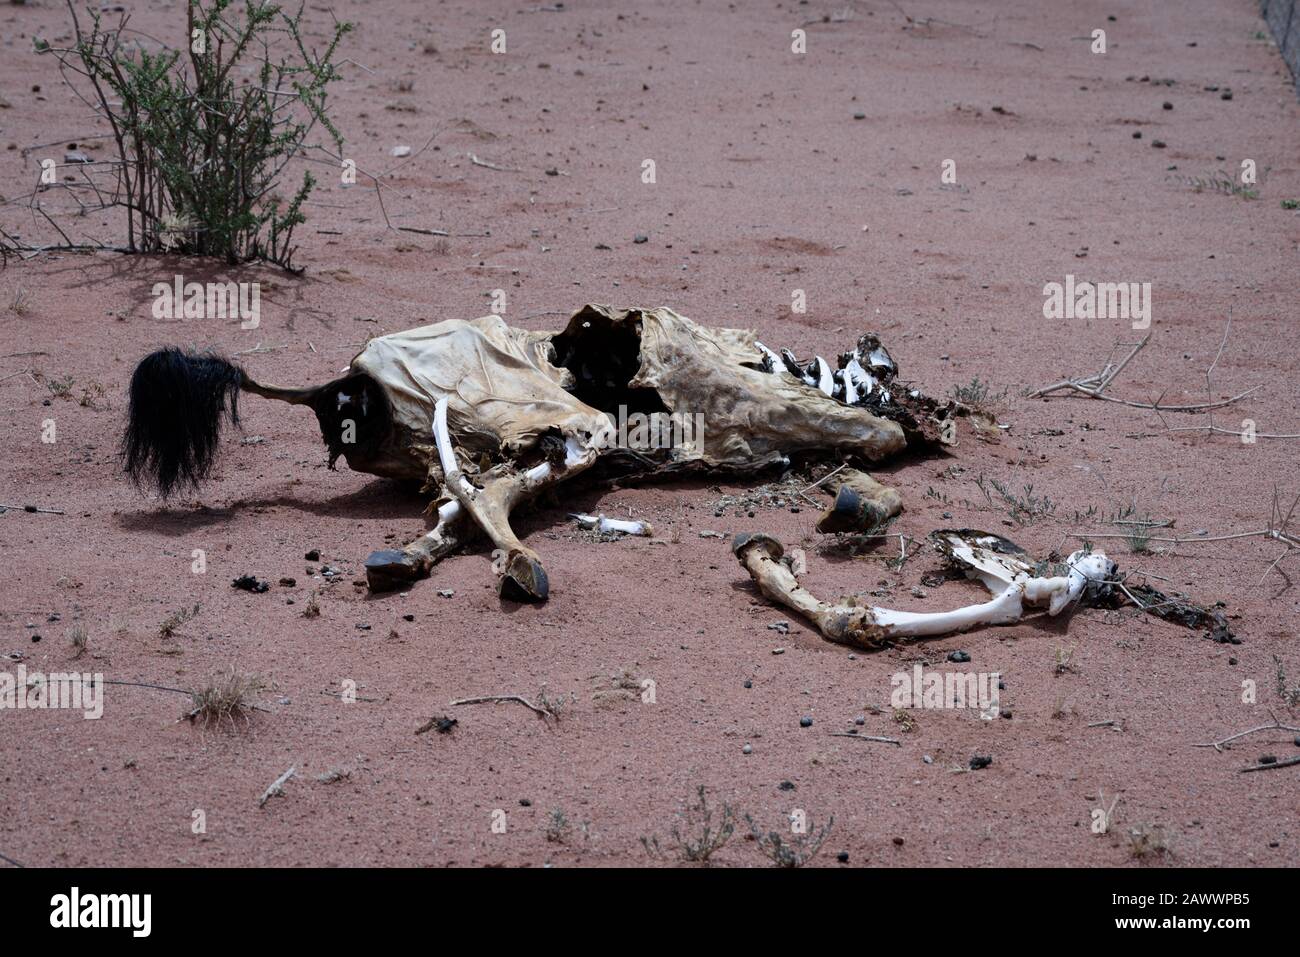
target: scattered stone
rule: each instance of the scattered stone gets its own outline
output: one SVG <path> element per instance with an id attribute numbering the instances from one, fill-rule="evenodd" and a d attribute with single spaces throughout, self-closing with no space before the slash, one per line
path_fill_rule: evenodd
<path id="1" fill-rule="evenodd" d="M 1173 105 L 1170 101 L 1165 101 L 1162 105 L 1163 110 L 1173 110 Z"/>
<path id="2" fill-rule="evenodd" d="M 414 622 L 415 618 L 414 614 L 408 613 L 402 616 L 405 621 L 410 622 Z"/>
<path id="3" fill-rule="evenodd" d="M 753 683 L 751 679 L 746 679 L 743 683 L 743 687 L 746 689 L 752 689 Z M 1300 743 L 1300 739 L 1298 739 L 1298 743 Z"/>
<path id="4" fill-rule="evenodd" d="M 863 716 L 859 716 L 854 719 L 854 724 L 858 726 L 863 726 L 865 723 L 865 719 Z"/>
<path id="5" fill-rule="evenodd" d="M 455 593 L 453 589 L 443 589 L 438 592 L 439 596 L 445 598 L 449 598 L 453 597 Z"/>
<path id="6" fill-rule="evenodd" d="M 636 244 L 643 244 L 648 242 L 648 236 L 644 234 L 637 234 L 632 241 Z"/>
<path id="7" fill-rule="evenodd" d="M 742 748 L 742 753 L 746 755 L 752 754 L 754 748 L 749 744 L 745 744 Z"/>
<path id="8" fill-rule="evenodd" d="M 991 765 L 993 761 L 992 756 L 983 756 L 977 755 L 972 757 L 969 762 L 969 766 L 972 771 L 983 769 Z"/>
<path id="9" fill-rule="evenodd" d="M 968 663 L 972 660 L 968 652 L 960 650 L 954 650 L 948 654 L 947 661 L 958 663 Z"/>
<path id="10" fill-rule="evenodd" d="M 519 800 L 520 807 L 531 807 L 532 803 L 530 799 L 523 798 Z"/>
<path id="11" fill-rule="evenodd" d="M 296 579 L 287 576 L 279 578 L 279 585 L 283 587 L 296 587 Z"/>
<path id="12" fill-rule="evenodd" d="M 1258 765 L 1267 765 L 1276 764 L 1279 760 L 1277 756 L 1272 754 L 1267 754 L 1259 756 Z"/>
<path id="13" fill-rule="evenodd" d="M 774 630 L 783 635 L 789 633 L 789 623 L 783 619 L 767 625 L 769 630 Z"/>
<path id="14" fill-rule="evenodd" d="M 932 756 L 928 755 L 923 755 L 923 762 L 928 765 L 933 764 L 933 760 Z"/>
<path id="15" fill-rule="evenodd" d="M 812 717 L 808 716 L 804 716 L 800 718 L 800 726 L 805 728 L 813 726 L 813 721 Z"/>
<path id="16" fill-rule="evenodd" d="M 845 864 L 849 862 L 849 855 L 847 851 L 842 851 L 837 854 L 837 861 L 840 863 Z"/>
<path id="17" fill-rule="evenodd" d="M 1161 140 L 1153 140 L 1152 143 L 1152 147 L 1158 149 L 1162 149 L 1166 148 L 1166 143 Z"/>
<path id="18" fill-rule="evenodd" d="M 270 586 L 267 582 L 258 579 L 252 575 L 244 574 L 232 581 L 232 587 L 254 593 L 264 593 L 268 591 Z"/>
<path id="19" fill-rule="evenodd" d="M 865 112 L 856 112 L 852 115 L 854 120 L 865 120 L 866 116 Z"/>
<path id="20" fill-rule="evenodd" d="M 783 647 L 779 647 L 772 650 L 772 655 L 783 655 L 786 649 Z"/>
<path id="21" fill-rule="evenodd" d="M 1220 99 L 1225 101 L 1229 101 L 1233 99 L 1233 94 L 1231 90 L 1224 90 L 1220 95 Z"/>
<path id="22" fill-rule="evenodd" d="M 304 554 L 305 560 L 314 562 L 320 560 L 321 553 L 320 553 L 319 549 L 312 549 Z"/>
<path id="23" fill-rule="evenodd" d="M 394 147 L 390 150 L 390 154 L 394 157 L 405 157 L 411 154 L 411 148 L 406 145 L 399 145 Z"/>
<path id="24" fill-rule="evenodd" d="M 367 623 L 357 623 L 355 626 L 357 630 L 366 631 L 371 630 L 372 626 Z"/>
<path id="25" fill-rule="evenodd" d="M 900 847 L 904 845 L 904 838 L 896 836 L 893 840 L 894 845 Z"/>
<path id="26" fill-rule="evenodd" d="M 787 792 L 796 790 L 796 785 L 792 782 L 788 780 L 783 780 L 778 786 L 779 790 Z"/>

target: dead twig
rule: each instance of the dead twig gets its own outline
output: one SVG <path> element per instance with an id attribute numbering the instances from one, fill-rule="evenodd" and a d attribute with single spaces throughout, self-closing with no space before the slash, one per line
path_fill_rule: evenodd
<path id="1" fill-rule="evenodd" d="M 486 703 L 494 703 L 513 702 L 521 704 L 538 714 L 546 717 L 555 718 L 556 716 L 553 712 L 533 703 L 521 695 L 515 694 L 506 695 L 490 695 L 473 697 L 450 701 L 449 707 Z"/>
<path id="2" fill-rule="evenodd" d="M 1277 769 L 1300 764 L 1300 756 L 1296 756 L 1284 760 L 1267 763 L 1261 763 L 1240 769 L 1240 773 Z"/>
<path id="3" fill-rule="evenodd" d="M 854 738 L 860 740 L 890 744 L 901 747 L 901 743 L 898 739 L 882 736 L 864 735 L 849 731 L 847 732 L 831 732 L 830 736 Z"/>
<path id="4" fill-rule="evenodd" d="M 1105 394 L 1105 390 L 1151 339 L 1150 332 L 1140 342 L 1133 344 L 1129 353 L 1119 363 L 1113 362 L 1114 348 L 1103 369 L 1093 375 L 1069 378 L 1034 390 L 1027 394 L 1027 398 L 1044 398 L 1063 391 L 1077 393 L 1089 397 L 1136 408 L 1164 412 L 1201 412 L 1228 406 L 1257 391 L 1260 387 L 1250 389 L 1226 399 L 1201 403 L 1178 405 L 1162 405 L 1163 394 L 1155 403 L 1124 399 Z M 1127 344 L 1117 343 L 1116 349 Z"/>
<path id="5" fill-rule="evenodd" d="M 11 510 L 24 511 L 29 513 L 52 514 L 62 515 L 66 513 L 63 510 L 42 508 L 32 505 L 17 505 L 0 503 L 0 512 Z"/>
<path id="6" fill-rule="evenodd" d="M 1223 746 L 1244 737 L 1264 731 L 1277 730 L 1292 732 L 1300 732 L 1300 728 L 1283 725 L 1271 711 L 1269 716 L 1273 717 L 1273 723 L 1259 726 L 1242 731 L 1217 741 L 1194 744 L 1191 746 L 1201 748 L 1212 747 L 1217 751 L 1222 752 Z"/>
<path id="7" fill-rule="evenodd" d="M 295 776 L 296 770 L 296 765 L 288 769 L 269 785 L 258 800 L 258 804 L 259 808 L 264 806 L 272 797 L 282 796 L 284 792 L 284 786 L 289 780 Z"/>

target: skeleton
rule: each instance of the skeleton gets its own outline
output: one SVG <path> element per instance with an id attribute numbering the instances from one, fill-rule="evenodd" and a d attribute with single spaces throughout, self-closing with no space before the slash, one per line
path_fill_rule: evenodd
<path id="1" fill-rule="evenodd" d="M 774 352 L 745 330 L 703 327 L 667 308 L 643 310 L 587 305 L 559 333 L 515 329 L 494 314 L 470 321 L 452 320 L 370 340 L 336 380 L 314 388 L 285 388 L 257 383 L 239 367 L 219 357 L 163 349 L 142 359 L 132 378 L 129 422 L 123 446 L 126 469 L 138 485 L 154 485 L 165 497 L 210 475 L 223 417 L 237 424 L 239 392 L 313 408 L 333 467 L 341 456 L 353 470 L 424 483 L 434 526 L 401 549 L 378 549 L 366 559 L 367 582 L 374 591 L 409 587 L 445 558 L 483 536 L 489 541 L 502 597 L 518 601 L 545 601 L 551 585 L 540 555 L 517 537 L 510 524 L 512 510 L 537 494 L 585 473 L 623 480 L 706 472 L 745 475 L 789 467 L 793 459 L 869 464 L 905 449 L 952 443 L 955 418 L 970 412 L 956 402 L 939 403 L 898 381 L 898 366 L 878 339 L 869 333 L 838 358 L 837 369 L 819 355 L 801 364 L 789 350 Z M 827 638 L 872 644 L 879 629 L 899 636 L 933 634 L 938 626 L 898 612 L 828 609 L 775 570 L 781 546 L 759 535 L 736 551 L 768 595 L 822 622 Z M 900 512 L 901 496 L 856 469 L 845 468 L 818 529 L 828 532 L 869 528 Z M 1078 588 L 1003 571 L 1001 605 L 1049 602 L 1054 614 L 1062 595 L 1077 599 Z M 649 526 L 599 516 L 574 516 L 581 528 L 649 535 Z M 645 441 L 691 419 L 705 424 L 680 442 Z M 953 628 L 999 619 L 1010 612 L 996 610 L 951 618 Z M 622 428 L 635 420 L 641 441 L 623 444 Z"/>

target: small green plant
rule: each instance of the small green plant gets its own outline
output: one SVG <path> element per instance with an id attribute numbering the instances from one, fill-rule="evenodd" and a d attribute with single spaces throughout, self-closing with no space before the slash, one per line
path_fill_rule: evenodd
<path id="1" fill-rule="evenodd" d="M 824 826 L 816 830 L 810 823 L 800 832 L 789 838 L 774 830 L 765 832 L 748 814 L 746 819 L 750 826 L 752 837 L 760 851 L 772 861 L 775 866 L 783 868 L 798 868 L 812 860 L 821 849 L 833 826 L 834 820 L 833 815 Z"/>
<path id="2" fill-rule="evenodd" d="M 987 412 L 993 407 L 1005 401 L 1008 392 L 1005 388 L 999 393 L 994 393 L 989 383 L 981 381 L 977 375 L 969 384 L 956 386 L 950 389 L 950 398 L 976 411 Z"/>
<path id="3" fill-rule="evenodd" d="M 85 24 L 70 0 L 72 46 L 57 47 L 38 39 L 36 51 L 55 55 L 63 72 L 80 75 L 90 87 L 81 95 L 107 122 L 119 153 L 115 168 L 117 191 L 107 205 L 126 209 L 127 252 L 164 252 L 219 257 L 231 264 L 263 260 L 293 271 L 293 230 L 305 220 L 302 209 L 316 182 L 308 171 L 292 194 L 281 193 L 280 179 L 288 163 L 306 149 L 308 137 L 319 125 L 341 155 L 343 138 L 327 113 L 327 88 L 338 76 L 333 57 L 350 24 L 335 22 L 321 51 L 308 47 L 301 8 L 293 15 L 268 0 L 248 0 L 240 19 L 232 14 L 232 0 L 186 0 L 183 47 L 178 49 L 143 40 L 143 35 L 126 27 L 127 13 L 111 26 L 93 7 Z M 290 54 L 271 52 L 284 45 Z"/>
<path id="4" fill-rule="evenodd" d="M 1205 192 L 1215 192 L 1225 195 L 1235 196 L 1248 200 L 1259 199 L 1259 190 L 1250 185 L 1239 184 L 1235 179 L 1223 170 L 1219 170 L 1207 176 L 1172 176 L 1172 182 L 1189 188 L 1198 193 Z M 1266 167 L 1259 173 L 1259 181 L 1262 182 L 1270 168 Z"/>
<path id="5" fill-rule="evenodd" d="M 1279 697 L 1288 708 L 1294 708 L 1300 704 L 1300 685 L 1293 687 L 1289 686 L 1286 670 L 1282 660 L 1278 655 L 1273 655 L 1275 670 L 1276 690 Z"/>
<path id="6" fill-rule="evenodd" d="M 1293 210 L 1300 209 L 1300 199 L 1285 199 L 1280 202 L 1281 208 L 1288 210 Z"/>
<path id="7" fill-rule="evenodd" d="M 1157 824 L 1141 823 L 1131 828 L 1127 832 L 1130 856 L 1139 860 L 1161 857 L 1172 854 L 1170 839 L 1165 827 Z"/>
<path id="8" fill-rule="evenodd" d="M 546 840 L 552 843 L 566 843 L 571 833 L 571 826 L 566 814 L 562 808 L 555 808 L 549 814 L 547 819 Z"/>
<path id="9" fill-rule="evenodd" d="M 679 814 L 679 821 L 668 831 L 672 842 L 667 849 L 661 846 L 657 836 L 641 837 L 641 842 L 647 853 L 655 857 L 666 858 L 670 849 L 682 861 L 707 864 L 711 856 L 729 842 L 735 831 L 735 810 L 729 803 L 724 802 L 719 812 L 708 805 L 705 785 L 698 785 L 694 802 L 687 804 Z"/>
<path id="10" fill-rule="evenodd" d="M 1056 677 L 1067 673 L 1071 673 L 1075 671 L 1073 659 L 1077 645 L 1068 646 L 1058 645 L 1055 651 L 1053 672 Z"/>
<path id="11" fill-rule="evenodd" d="M 31 310 L 31 296 L 29 291 L 24 287 L 20 285 L 14 289 L 8 309 L 14 315 L 21 318 L 29 314 Z"/>
<path id="12" fill-rule="evenodd" d="M 976 484 L 984 495 L 989 505 L 994 505 L 994 492 L 1008 508 L 1007 513 L 1015 523 L 1024 526 L 1054 515 L 1057 505 L 1046 496 L 1037 496 L 1033 495 L 1034 485 L 1026 484 L 1021 494 L 1015 493 L 995 478 L 986 479 L 982 473 L 976 480 Z"/>
<path id="13" fill-rule="evenodd" d="M 195 618 L 199 613 L 201 606 L 197 603 L 189 608 L 182 608 L 169 613 L 160 624 L 158 632 L 159 637 L 163 639 L 170 639 L 174 637 L 180 627 Z"/>
<path id="14" fill-rule="evenodd" d="M 320 617 L 321 612 L 318 597 L 317 591 L 313 590 L 309 596 L 302 612 L 302 617 L 312 619 Z"/>

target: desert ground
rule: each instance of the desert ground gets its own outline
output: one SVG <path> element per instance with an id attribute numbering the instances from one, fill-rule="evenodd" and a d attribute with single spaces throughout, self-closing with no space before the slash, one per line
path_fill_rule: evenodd
<path id="1" fill-rule="evenodd" d="M 324 167 L 298 235 L 303 275 L 175 257 L 53 252 L 11 259 L 0 274 L 0 505 L 0 671 L 102 673 L 103 717 L 38 710 L 0 712 L 0 856 L 27 866 L 456 865 L 599 866 L 679 864 L 672 836 L 701 785 L 717 815 L 731 808 L 739 826 L 713 864 L 768 867 L 745 816 L 770 832 L 801 811 L 814 835 L 832 821 L 814 866 L 1282 866 L 1300 858 L 1296 766 L 1241 774 L 1261 758 L 1298 755 L 1296 731 L 1259 731 L 1228 748 L 1196 747 L 1263 724 L 1300 725 L 1297 551 L 1257 532 L 1300 494 L 1296 439 L 1236 436 L 1300 434 L 1296 323 L 1300 118 L 1295 86 L 1251 0 L 983 2 L 342 2 L 307 12 L 322 37 L 332 14 L 355 23 L 330 108 L 362 175 L 350 186 Z M 220 350 L 260 381 L 303 386 L 333 379 L 369 337 L 495 310 L 511 323 L 552 330 L 586 302 L 671 307 L 701 323 L 755 329 L 769 346 L 832 356 L 869 330 L 880 335 L 908 380 L 939 398 L 973 386 L 1004 428 L 994 442 L 963 431 L 955 448 L 885 461 L 872 472 L 905 499 L 891 537 L 855 555 L 813 530 L 821 493 L 797 494 L 819 474 L 559 491 L 517 525 L 547 562 L 553 596 L 540 607 L 502 601 L 484 549 L 453 556 L 407 592 L 370 595 L 363 584 L 366 555 L 422 533 L 427 495 L 341 467 L 331 472 L 312 413 L 247 397 L 210 483 L 166 505 L 129 485 L 117 455 L 133 366 L 161 345 Z M 806 583 L 821 596 L 858 593 L 895 608 L 932 611 L 980 600 L 977 584 L 941 578 L 937 554 L 901 543 L 944 527 L 988 528 L 1042 557 L 1094 542 L 1136 580 L 1226 608 L 1238 645 L 1131 611 L 1090 610 L 868 653 L 828 644 L 806 623 L 762 598 L 729 550 L 734 533 L 762 530 L 807 553 Z M 112 156 L 105 130 L 32 41 L 68 37 L 67 9 L 44 0 L 0 9 L 0 226 L 32 245 L 62 241 L 31 200 L 44 155 Z M 891 675 L 924 667 L 1000 674 L 1002 716 L 989 722 L 972 709 L 893 709 Z M 152 286 L 175 277 L 261 282 L 261 322 L 154 318 Z M 1152 283 L 1149 330 L 1122 319 L 1044 318 L 1044 287 L 1067 278 Z M 230 673 L 261 679 L 251 711 L 214 723 L 185 720 L 193 692 Z M 1152 338 L 1106 392 L 1137 405 L 1029 391 L 1101 369 L 1113 347 Z M 75 241 L 121 242 L 121 221 L 47 190 L 34 198 Z M 568 518 L 575 510 L 649 519 L 655 537 L 596 542 Z M 127 0 L 135 29 L 179 44 L 175 4 Z M 453 699 L 506 693 L 563 704 L 556 721 L 513 703 L 450 706 Z M 1214 415 L 1151 412 L 1140 404 L 1198 404 L 1251 392 Z M 1124 537 L 1133 517 L 1167 521 L 1146 543 Z M 271 583 L 263 594 L 231 587 L 246 573 Z M 1254 187 L 1236 189 L 1245 159 L 1259 170 Z M 450 731 L 415 732 L 440 715 L 457 719 Z M 280 794 L 259 799 L 291 767 Z"/>

